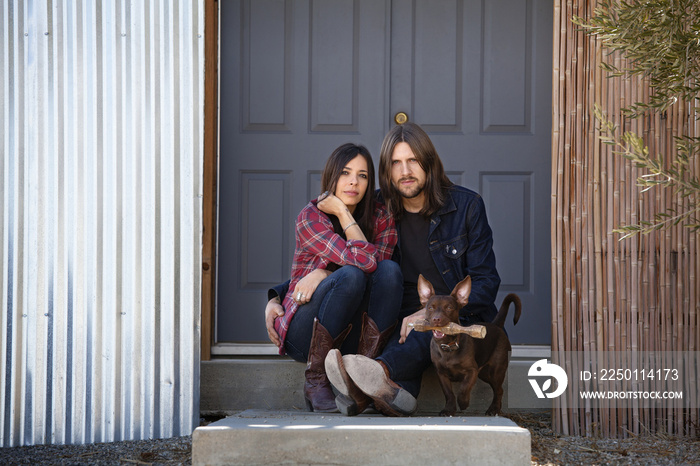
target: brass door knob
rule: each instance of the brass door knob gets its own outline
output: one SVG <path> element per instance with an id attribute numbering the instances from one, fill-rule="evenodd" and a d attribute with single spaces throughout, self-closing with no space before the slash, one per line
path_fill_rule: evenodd
<path id="1" fill-rule="evenodd" d="M 399 125 L 406 123 L 409 119 L 408 115 L 404 112 L 399 112 L 395 114 L 394 121 Z"/>

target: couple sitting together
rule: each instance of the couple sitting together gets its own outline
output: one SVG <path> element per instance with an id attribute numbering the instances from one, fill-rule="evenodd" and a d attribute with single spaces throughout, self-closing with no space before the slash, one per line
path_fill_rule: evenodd
<path id="1" fill-rule="evenodd" d="M 417 125 L 409 122 L 395 127 L 386 135 L 381 148 L 379 167 L 379 191 L 375 192 L 374 167 L 370 153 L 364 146 L 345 144 L 334 150 L 324 169 L 321 182 L 323 194 L 303 208 L 296 221 L 296 244 L 290 281 L 270 290 L 265 315 L 268 336 L 282 354 L 287 354 L 297 361 L 306 362 L 304 393 L 308 409 L 319 412 L 341 412 L 347 415 L 358 415 L 371 405 L 386 416 L 405 416 L 415 412 L 423 371 L 431 364 L 430 349 L 431 332 L 412 332 L 408 324 L 425 317 L 417 291 L 418 276 L 422 274 L 432 283 L 437 294 L 449 294 L 458 282 L 470 274 L 472 286 L 469 302 L 460 312 L 461 325 L 492 321 L 496 314 L 495 301 L 500 282 L 492 246 L 492 236 L 482 198 L 475 192 L 453 184 L 446 176 L 442 163 L 428 135 Z"/>

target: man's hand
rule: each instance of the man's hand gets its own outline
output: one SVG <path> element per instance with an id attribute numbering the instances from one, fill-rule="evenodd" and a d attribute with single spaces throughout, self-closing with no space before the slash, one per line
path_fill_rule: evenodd
<path id="1" fill-rule="evenodd" d="M 415 313 L 408 316 L 403 319 L 401 329 L 399 343 L 402 344 L 405 342 L 408 335 L 413 329 L 407 324 L 412 323 L 417 321 L 424 320 L 426 316 L 426 312 L 424 308 Z"/>
<path id="2" fill-rule="evenodd" d="M 278 334 L 275 329 L 274 324 L 276 318 L 281 317 L 285 314 L 284 308 L 283 308 L 278 297 L 269 300 L 265 309 L 265 322 L 269 340 L 278 347 L 281 347 L 282 343 Z"/>
<path id="3" fill-rule="evenodd" d="M 331 274 L 330 271 L 323 269 L 315 269 L 303 278 L 296 284 L 293 295 L 293 299 L 300 305 L 308 303 L 311 299 L 317 287 L 325 278 Z"/>

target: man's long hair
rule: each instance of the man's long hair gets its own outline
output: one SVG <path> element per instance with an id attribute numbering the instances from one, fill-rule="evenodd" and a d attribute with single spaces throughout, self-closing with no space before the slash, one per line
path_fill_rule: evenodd
<path id="1" fill-rule="evenodd" d="M 375 192 L 375 169 L 371 155 L 367 148 L 363 146 L 350 143 L 346 143 L 336 148 L 329 158 L 322 173 L 321 182 L 321 192 L 328 191 L 335 193 L 338 181 L 344 169 L 350 161 L 359 155 L 367 161 L 368 181 L 367 189 L 362 199 L 356 206 L 353 215 L 368 241 L 372 242 L 374 239 L 374 202 L 376 197 Z M 335 216 L 331 218 L 338 233 L 342 232 L 340 225 Z M 339 225 L 335 225 L 336 221 Z"/>
<path id="2" fill-rule="evenodd" d="M 379 182 L 382 195 L 390 213 L 398 220 L 402 215 L 404 211 L 401 193 L 393 184 L 391 178 L 392 156 L 395 146 L 402 141 L 408 144 L 422 169 L 426 172 L 426 181 L 424 190 L 426 202 L 420 214 L 426 216 L 430 216 L 439 210 L 444 205 L 445 199 L 445 189 L 453 184 L 446 175 L 441 161 L 433 144 L 426 132 L 415 123 L 409 122 L 396 126 L 389 131 L 385 137 L 381 149 L 379 167 Z"/>

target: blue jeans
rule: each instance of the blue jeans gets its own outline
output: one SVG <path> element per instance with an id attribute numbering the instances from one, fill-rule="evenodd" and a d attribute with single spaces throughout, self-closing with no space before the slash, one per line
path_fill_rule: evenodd
<path id="1" fill-rule="evenodd" d="M 395 331 L 381 354 L 377 359 L 381 361 L 387 366 L 391 379 L 415 397 L 419 394 L 423 372 L 431 365 L 430 344 L 432 337 L 432 332 L 423 332 L 411 331 L 403 344 L 399 344 L 400 332 L 400 324 Z M 460 320 L 462 325 L 471 325 L 480 320 L 476 315 L 471 320 L 462 318 Z M 416 312 L 413 307 L 410 312 L 404 310 L 401 314 L 401 318 Z"/>
<path id="2" fill-rule="evenodd" d="M 318 318 L 321 325 L 335 338 L 352 323 L 353 328 L 341 350 L 344 353 L 356 352 L 361 328 L 361 316 L 365 311 L 373 319 L 380 331 L 387 329 L 397 321 L 403 293 L 403 279 L 399 265 L 391 260 L 386 260 L 379 263 L 374 273 L 366 274 L 356 267 L 347 265 L 334 272 L 320 283 L 309 302 L 299 307 L 291 321 L 285 341 L 285 347 L 288 355 L 297 361 L 306 362 L 312 337 L 314 318 Z"/>

